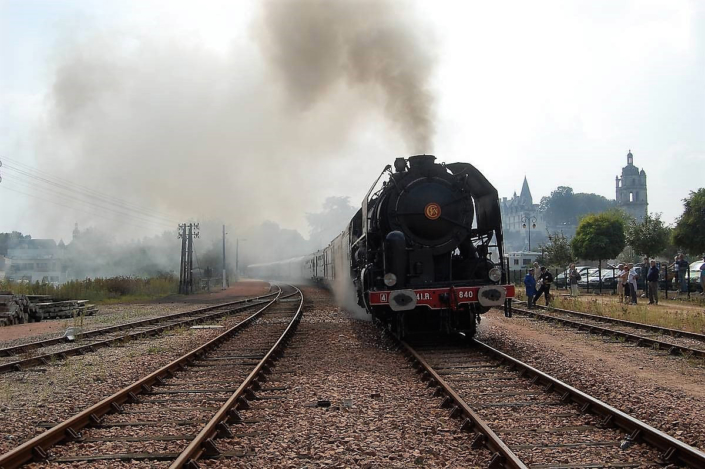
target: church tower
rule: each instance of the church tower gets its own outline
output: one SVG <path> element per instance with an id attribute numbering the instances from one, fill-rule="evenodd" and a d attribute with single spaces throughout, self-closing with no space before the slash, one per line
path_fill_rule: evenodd
<path id="1" fill-rule="evenodd" d="M 622 168 L 621 178 L 616 176 L 615 180 L 616 184 L 616 200 L 619 208 L 623 210 L 638 221 L 642 221 L 647 213 L 648 202 L 647 201 L 647 190 L 646 173 L 642 168 L 641 172 L 633 163 L 633 155 L 630 149 L 627 155 L 627 165 Z"/>

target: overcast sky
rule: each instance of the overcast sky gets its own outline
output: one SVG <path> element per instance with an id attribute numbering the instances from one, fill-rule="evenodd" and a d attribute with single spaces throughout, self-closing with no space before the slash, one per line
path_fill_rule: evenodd
<path id="1" fill-rule="evenodd" d="M 35 236 L 69 239 L 74 222 L 116 230 L 122 237 L 152 234 L 186 219 L 223 219 L 235 229 L 269 219 L 307 234 L 305 213 L 319 211 L 326 195 L 348 196 L 357 204 L 384 166 L 398 157 L 425 151 L 446 162 L 465 161 L 476 165 L 505 197 L 519 190 L 526 175 L 536 202 L 561 184 L 614 199 L 615 181 L 631 148 L 635 164 L 647 172 L 649 208 L 671 223 L 682 212 L 682 199 L 705 182 L 705 1 L 634 1 L 394 2 L 393 12 L 420 40 L 419 74 L 428 77 L 435 133 L 427 148 L 412 148 L 389 119 L 389 106 L 374 105 L 375 97 L 345 84 L 333 85 L 321 99 L 295 112 L 284 106 L 262 45 L 260 2 L 1 0 L 0 9 L 0 153 L 0 177 L 0 232 L 16 230 Z M 63 185 L 79 185 L 97 197 L 92 206 L 79 196 L 58 195 Z M 122 199 L 112 212 L 101 209 L 102 200 Z M 297 19 L 291 16 L 288 26 L 297 31 Z M 56 177 L 49 186 L 37 177 Z"/>

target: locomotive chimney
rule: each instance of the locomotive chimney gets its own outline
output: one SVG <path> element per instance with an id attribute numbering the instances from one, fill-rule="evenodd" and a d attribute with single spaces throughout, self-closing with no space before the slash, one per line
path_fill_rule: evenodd
<path id="1" fill-rule="evenodd" d="M 412 156 L 408 158 L 410 164 L 410 168 L 415 169 L 419 169 L 430 166 L 433 164 L 436 158 L 432 155 L 415 155 L 417 156 Z"/>

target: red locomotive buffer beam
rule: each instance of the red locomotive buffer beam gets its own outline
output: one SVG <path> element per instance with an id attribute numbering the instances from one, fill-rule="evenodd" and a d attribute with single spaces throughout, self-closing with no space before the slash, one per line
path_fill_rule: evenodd
<path id="1" fill-rule="evenodd" d="M 400 311 L 409 310 L 419 306 L 424 306 L 434 310 L 449 308 L 455 310 L 462 304 L 476 303 L 488 307 L 496 307 L 503 306 L 506 299 L 515 297 L 515 285 L 487 285 L 485 286 L 462 287 L 454 286 L 443 288 L 394 290 L 386 291 L 369 291 L 370 306 L 390 306 L 391 310 Z"/>

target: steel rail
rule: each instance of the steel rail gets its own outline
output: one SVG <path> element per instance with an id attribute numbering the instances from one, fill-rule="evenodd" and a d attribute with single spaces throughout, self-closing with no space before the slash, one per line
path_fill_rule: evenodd
<path id="1" fill-rule="evenodd" d="M 556 311 L 561 313 L 574 315 L 588 319 L 604 322 L 608 322 L 659 333 L 665 335 L 670 335 L 677 338 L 681 337 L 698 340 L 705 342 L 705 334 L 698 333 L 648 324 L 630 321 L 582 312 L 548 306 L 534 305 L 546 311 Z M 526 304 L 525 300 L 516 303 Z"/>
<path id="2" fill-rule="evenodd" d="M 591 324 L 587 324 L 582 322 L 561 317 L 557 317 L 528 310 L 514 307 L 513 310 L 522 314 L 538 319 L 550 322 L 559 322 L 575 328 L 579 331 L 584 330 L 593 334 L 608 335 L 621 337 L 642 347 L 663 347 L 668 349 L 669 354 L 675 355 L 679 353 L 687 357 L 695 356 L 701 358 L 705 357 L 705 350 L 675 344 L 670 342 L 621 331 Z"/>
<path id="3" fill-rule="evenodd" d="M 670 464 L 680 464 L 695 468 L 705 468 L 705 453 L 676 439 L 621 411 L 565 383 L 482 342 L 475 340 L 476 344 L 485 351 L 499 360 L 518 370 L 523 377 L 538 385 L 543 385 L 545 391 L 559 394 L 564 403 L 574 402 L 581 406 L 581 411 L 590 412 L 602 418 L 602 424 L 606 426 L 616 426 L 629 433 L 628 439 L 633 442 L 640 441 L 658 449 L 664 462 Z"/>
<path id="4" fill-rule="evenodd" d="M 151 392 L 153 386 L 162 384 L 166 379 L 215 348 L 257 318 L 281 297 L 282 292 L 280 288 L 278 294 L 262 308 L 247 318 L 211 340 L 161 368 L 138 380 L 108 397 L 22 444 L 16 448 L 0 456 L 0 469 L 14 469 L 28 462 L 45 460 L 48 456 L 46 450 L 63 441 L 73 441 L 80 438 L 78 432 L 86 426 L 100 424 L 104 415 L 113 412 L 119 412 L 123 403 L 128 402 L 138 402 L 138 394 Z"/>
<path id="5" fill-rule="evenodd" d="M 295 286 L 296 290 L 295 294 L 300 295 L 300 301 L 297 311 L 284 332 L 274 345 L 259 362 L 237 389 L 220 408 L 198 434 L 169 467 L 172 469 L 197 469 L 201 466 L 196 461 L 204 455 L 211 456 L 216 456 L 220 453 L 214 441 L 218 436 L 228 436 L 230 432 L 226 422 L 239 420 L 238 409 L 245 409 L 249 406 L 246 395 L 254 396 L 254 392 L 261 389 L 261 383 L 267 380 L 266 375 L 271 373 L 270 368 L 277 359 L 281 357 L 283 348 L 294 333 L 301 319 L 304 300 L 303 293 Z"/>
<path id="6" fill-rule="evenodd" d="M 474 430 L 479 433 L 472 442 L 472 447 L 477 448 L 485 446 L 494 453 L 489 465 L 490 468 L 500 467 L 510 469 L 526 469 L 528 468 L 488 425 L 463 399 L 410 345 L 403 341 L 398 341 L 419 373 L 423 373 L 422 379 L 429 382 L 429 387 L 436 387 L 436 396 L 444 394 L 447 396 L 442 405 L 446 407 L 452 407 L 451 416 L 455 415 L 458 410 L 466 417 L 460 429 L 470 431 Z"/>
<path id="7" fill-rule="evenodd" d="M 159 317 L 135 321 L 122 324 L 79 333 L 76 335 L 83 339 L 148 325 L 206 312 L 239 304 L 246 303 L 263 299 L 276 295 L 276 292 L 264 295 L 220 304 L 184 312 L 167 315 Z M 58 337 L 0 349 L 0 357 L 12 356 L 32 350 L 62 343 L 67 340 L 63 337 Z"/>
<path id="8" fill-rule="evenodd" d="M 83 355 L 87 353 L 96 351 L 96 349 L 109 346 L 114 344 L 158 334 L 167 330 L 199 323 L 246 310 L 258 306 L 267 302 L 266 300 L 258 300 L 260 301 L 251 302 L 237 308 L 179 321 L 174 323 L 165 324 L 148 330 L 129 333 L 124 335 L 100 341 L 74 347 L 64 350 L 45 354 L 11 362 L 0 365 L 0 373 L 5 373 L 15 371 L 22 371 L 28 367 L 45 364 L 49 364 L 51 359 L 65 359 L 70 356 Z"/>

